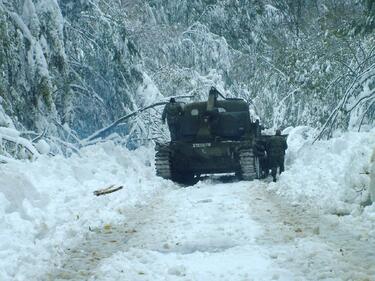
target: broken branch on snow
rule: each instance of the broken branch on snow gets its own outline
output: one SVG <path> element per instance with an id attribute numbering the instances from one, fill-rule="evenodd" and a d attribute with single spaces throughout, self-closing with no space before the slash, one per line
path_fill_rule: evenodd
<path id="1" fill-rule="evenodd" d="M 99 138 L 107 132 L 121 123 L 125 120 L 130 118 L 151 108 L 158 106 L 164 105 L 168 103 L 169 102 L 159 102 L 142 108 L 129 114 L 118 119 L 114 122 L 108 126 L 96 132 L 82 141 L 81 143 L 84 145 L 97 138 Z"/>
<path id="2" fill-rule="evenodd" d="M 115 187 L 117 186 L 114 185 L 112 185 L 106 188 L 97 190 L 93 192 L 95 194 L 93 195 L 99 196 L 115 192 L 120 190 L 124 187 L 122 186 Z"/>

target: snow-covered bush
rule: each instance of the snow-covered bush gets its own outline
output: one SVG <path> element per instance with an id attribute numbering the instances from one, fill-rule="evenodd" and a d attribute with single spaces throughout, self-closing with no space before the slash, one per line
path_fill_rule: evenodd
<path id="1" fill-rule="evenodd" d="M 14 159 L 35 159 L 39 154 L 39 152 L 30 141 L 22 137 L 19 131 L 15 127 L 11 119 L 4 111 L 0 103 L 0 163 L 5 162 L 11 161 Z"/>

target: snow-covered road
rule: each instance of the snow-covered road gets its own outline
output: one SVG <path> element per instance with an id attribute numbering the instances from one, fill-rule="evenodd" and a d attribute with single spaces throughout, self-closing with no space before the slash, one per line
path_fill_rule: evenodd
<path id="1" fill-rule="evenodd" d="M 375 204 L 369 205 L 368 192 L 371 153 L 375 144 L 374 131 L 366 133 L 350 133 L 311 145 L 305 128 L 295 128 L 288 136 L 287 168 L 277 183 L 260 181 L 246 182 L 208 178 L 191 187 L 181 187 L 172 182 L 155 176 L 153 147 L 142 147 L 133 151 L 109 142 L 81 149 L 80 154 L 68 158 L 41 156 L 34 162 L 16 161 L 0 166 L 0 281 L 101 280 L 105 281 L 128 280 L 195 280 L 199 281 L 220 280 L 331 280 L 375 281 Z M 112 184 L 125 186 L 121 191 L 97 198 L 92 192 Z"/>
<path id="2" fill-rule="evenodd" d="M 217 180 L 210 179 L 188 188 L 176 186 L 167 188 L 152 199 L 148 204 L 124 210 L 124 224 L 108 225 L 91 231 L 75 249 L 66 249 L 66 256 L 58 269 L 48 273 L 45 280 L 198 280 L 242 280 L 375 280 L 375 241 L 368 236 L 362 227 L 353 228 L 350 221 L 345 221 L 345 217 L 320 214 L 318 210 L 305 209 L 299 205 L 292 205 L 267 190 L 267 183 L 258 181 L 224 183 Z"/>

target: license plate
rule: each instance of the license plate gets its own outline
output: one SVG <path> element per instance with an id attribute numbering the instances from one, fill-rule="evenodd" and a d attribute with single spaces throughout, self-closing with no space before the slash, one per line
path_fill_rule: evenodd
<path id="1" fill-rule="evenodd" d="M 198 148 L 211 147 L 211 143 L 195 143 L 194 145 L 193 143 L 193 148 Z"/>

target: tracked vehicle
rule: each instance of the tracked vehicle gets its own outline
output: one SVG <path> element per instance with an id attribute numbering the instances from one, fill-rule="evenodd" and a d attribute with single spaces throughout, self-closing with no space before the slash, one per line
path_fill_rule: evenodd
<path id="1" fill-rule="evenodd" d="M 183 114 L 178 117 L 178 132 L 173 140 L 166 143 L 157 143 L 155 160 L 156 174 L 162 178 L 169 179 L 179 183 L 191 184 L 197 181 L 202 174 L 235 173 L 241 180 L 252 180 L 260 178 L 259 156 L 255 144 L 260 135 L 259 123 L 251 120 L 249 106 L 246 101 L 242 99 L 225 98 L 212 86 L 207 101 L 190 103 L 183 106 Z"/>

